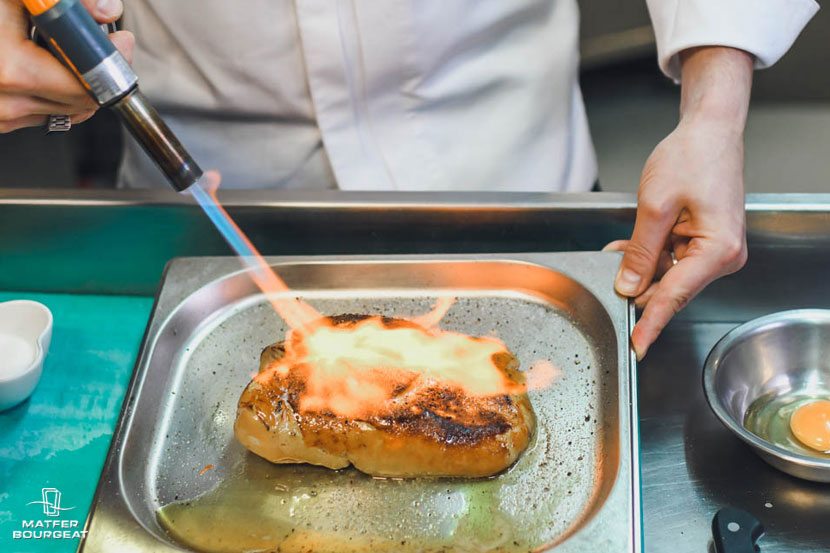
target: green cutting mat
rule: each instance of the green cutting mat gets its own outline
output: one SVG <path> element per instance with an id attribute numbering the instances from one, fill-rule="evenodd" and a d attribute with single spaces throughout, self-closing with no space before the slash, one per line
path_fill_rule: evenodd
<path id="1" fill-rule="evenodd" d="M 15 299 L 31 299 L 47 305 L 54 315 L 53 337 L 40 382 L 29 400 L 10 410 L 0 413 L 0 553 L 74 552 L 79 542 L 78 538 L 14 539 L 14 531 L 23 531 L 24 521 L 63 521 L 64 528 L 32 528 L 36 533 L 45 530 L 71 533 L 75 530 L 82 530 L 102 468 L 154 299 L 146 297 L 47 294 L 0 292 L 0 302 Z M 27 504 L 34 501 L 42 501 L 42 488 L 55 488 L 61 492 L 60 507 L 66 509 L 56 517 L 45 516 L 43 504 Z M 77 528 L 70 527 L 77 520 Z"/>

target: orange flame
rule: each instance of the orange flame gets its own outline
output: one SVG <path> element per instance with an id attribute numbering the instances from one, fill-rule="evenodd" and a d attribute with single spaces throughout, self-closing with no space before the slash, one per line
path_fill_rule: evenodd
<path id="1" fill-rule="evenodd" d="M 227 224 L 232 228 L 236 236 L 253 255 L 245 259 L 250 271 L 250 275 L 259 288 L 263 291 L 275 310 L 295 332 L 312 331 L 315 325 L 322 324 L 327 320 L 312 306 L 297 297 L 284 297 L 292 291 L 266 261 L 258 250 L 230 216 L 219 201 L 216 194 L 221 181 L 220 173 L 213 171 L 207 171 L 200 182 L 196 186 L 202 185 L 204 190 L 212 200 L 214 208 L 218 210 Z M 455 301 L 455 297 L 440 297 L 431 312 L 412 318 L 413 322 L 427 328 L 435 327 L 443 318 Z"/>
<path id="2" fill-rule="evenodd" d="M 464 334 L 412 326 L 391 328 L 385 325 L 380 317 L 370 317 L 351 326 L 318 326 L 312 334 L 290 339 L 285 343 L 286 355 L 255 378 L 263 384 L 276 375 L 287 377 L 290 371 L 301 365 L 306 372 L 305 391 L 299 406 L 304 411 L 329 410 L 341 416 L 355 417 L 393 397 L 395 388 L 408 388 L 438 381 L 464 389 L 468 395 L 485 396 L 501 394 L 513 384 L 492 361 L 493 355 L 507 351 L 503 343 L 493 338 L 472 338 Z"/>
<path id="3" fill-rule="evenodd" d="M 315 322 L 323 320 L 321 314 L 309 304 L 296 297 L 284 297 L 277 294 L 291 293 L 291 290 L 266 262 L 260 253 L 245 234 L 227 213 L 219 201 L 216 195 L 221 179 L 220 175 L 213 171 L 207 171 L 204 176 L 202 182 L 205 190 L 228 223 L 234 230 L 238 237 L 254 255 L 244 260 L 249 266 L 251 276 L 260 289 L 264 292 L 275 310 L 291 328 L 297 330 L 310 329 Z"/>
<path id="4" fill-rule="evenodd" d="M 413 322 L 425 328 L 431 328 L 437 326 L 444 317 L 456 300 L 456 297 L 439 297 L 430 312 L 410 319 Z"/>
<path id="5" fill-rule="evenodd" d="M 525 386 L 528 391 L 533 390 L 541 390 L 550 387 L 554 381 L 561 375 L 561 371 L 548 360 L 537 360 L 526 373 L 526 382 Z"/>
<path id="6" fill-rule="evenodd" d="M 462 388 L 469 397 L 481 397 L 520 393 L 549 386 L 560 373 L 549 361 L 536 362 L 525 374 L 524 383 L 509 378 L 494 360 L 509 352 L 504 343 L 493 337 L 475 338 L 465 334 L 442 330 L 436 327 L 455 302 L 455 297 L 439 297 L 429 313 L 409 318 L 417 326 L 387 327 L 379 316 L 370 317 L 349 326 L 338 326 L 307 303 L 291 294 L 291 290 L 266 262 L 260 253 L 222 207 L 216 195 L 220 180 L 218 172 L 206 172 L 202 182 L 203 187 L 221 216 L 220 223 L 227 224 L 252 255 L 243 258 L 254 281 L 264 293 L 276 311 L 291 328 L 285 342 L 285 357 L 254 377 L 263 384 L 277 373 L 284 378 L 293 367 L 304 366 L 309 372 L 300 409 L 313 411 L 328 410 L 343 416 L 353 417 L 394 397 L 394 391 L 403 387 L 428 386 L 437 382 Z"/>
<path id="7" fill-rule="evenodd" d="M 508 394 L 514 395 L 549 386 L 560 373 L 549 361 L 538 361 L 525 375 L 524 381 L 511 379 L 497 361 L 502 355 L 510 355 L 504 342 L 492 337 L 473 337 L 461 333 L 415 326 L 390 327 L 377 315 L 348 326 L 318 325 L 313 333 L 301 336 L 291 336 L 284 344 L 286 354 L 257 375 L 255 379 L 265 386 L 273 377 L 288 378 L 294 370 L 302 370 L 305 388 L 298 407 L 303 411 L 328 411 L 344 417 L 356 418 L 394 400 L 404 391 L 415 392 L 437 384 L 462 390 L 467 397 L 490 397 Z"/>

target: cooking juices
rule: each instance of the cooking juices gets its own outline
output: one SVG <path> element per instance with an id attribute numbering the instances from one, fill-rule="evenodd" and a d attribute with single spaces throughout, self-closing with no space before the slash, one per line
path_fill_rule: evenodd
<path id="1" fill-rule="evenodd" d="M 274 465 L 253 455 L 245 455 L 207 492 L 187 500 L 170 503 L 157 511 L 157 519 L 169 537 L 185 549 L 207 553 L 271 552 L 294 553 L 368 553 L 380 551 L 407 553 L 482 553 L 495 550 L 504 553 L 527 553 L 551 541 L 551 537 L 567 535 L 567 528 L 585 507 L 596 490 L 591 484 L 592 461 L 568 452 L 549 454 L 552 445 L 550 433 L 543 431 L 516 465 L 494 477 L 475 479 L 377 479 L 352 469 L 336 471 L 309 465 Z M 207 471 L 202 478 L 210 478 L 214 471 Z"/>
<path id="2" fill-rule="evenodd" d="M 534 546 L 516 530 L 518 514 L 500 506 L 500 482 L 495 480 L 471 480 L 450 485 L 437 479 L 420 481 L 376 479 L 353 470 L 337 471 L 305 465 L 289 465 L 276 469 L 265 461 L 250 456 L 213 490 L 192 500 L 166 505 L 156 514 L 160 523 L 174 540 L 187 548 L 206 553 L 269 552 L 301 553 L 311 551 L 322 553 L 349 553 L 381 551 L 414 552 L 482 552 L 494 549 L 514 553 L 527 552 Z M 401 512 L 401 517 L 388 517 L 389 512 Z M 382 495 L 372 488 L 383 488 Z"/>

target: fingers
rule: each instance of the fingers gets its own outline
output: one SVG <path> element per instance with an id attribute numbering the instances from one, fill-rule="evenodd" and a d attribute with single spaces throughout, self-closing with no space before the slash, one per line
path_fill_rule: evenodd
<path id="1" fill-rule="evenodd" d="M 135 37 L 131 32 L 127 31 L 116 31 L 108 36 L 115 46 L 129 63 L 131 64 L 133 60 L 133 54 L 135 42 Z"/>
<path id="2" fill-rule="evenodd" d="M 0 123 L 5 122 L 3 133 L 14 130 L 24 123 L 33 121 L 30 115 L 56 114 L 77 115 L 96 111 L 98 106 L 79 82 L 51 53 L 29 41 L 25 40 L 19 43 L 11 55 L 0 58 Z M 111 40 L 128 61 L 132 60 L 134 41 L 133 35 L 125 31 L 119 31 L 110 35 Z"/>
<path id="3" fill-rule="evenodd" d="M 44 115 L 31 115 L 28 116 L 10 120 L 0 121 L 0 134 L 11 132 L 20 129 L 30 127 L 44 126 L 48 117 Z"/>
<path id="4" fill-rule="evenodd" d="M 74 116 L 91 111 L 84 106 L 80 107 L 26 95 L 8 94 L 0 92 L 0 120 L 8 120 L 23 117 L 29 115 L 42 115 L 57 114 Z"/>
<path id="5" fill-rule="evenodd" d="M 624 251 L 628 244 L 630 240 L 617 240 L 611 242 L 603 247 L 601 251 L 605 252 L 614 251 Z"/>
<path id="6" fill-rule="evenodd" d="M 77 125 L 82 123 L 86 121 L 92 117 L 97 113 L 97 109 L 96 111 L 87 112 L 71 118 L 72 125 Z"/>
<path id="7" fill-rule="evenodd" d="M 48 115 L 32 115 L 6 121 L 0 121 L 0 134 L 8 133 L 20 129 L 32 127 L 45 127 L 48 120 Z M 97 110 L 69 117 L 72 125 L 78 125 L 88 120 L 96 114 Z"/>
<path id="8" fill-rule="evenodd" d="M 651 345 L 672 317 L 678 312 L 707 285 L 718 277 L 735 272 L 743 266 L 746 260 L 746 243 L 743 239 L 725 240 L 721 243 L 708 243 L 702 249 L 698 241 L 695 245 L 688 238 L 672 236 L 670 241 L 671 245 L 662 250 L 659 255 L 654 276 L 659 281 L 651 282 L 646 289 L 634 299 L 635 306 L 643 312 L 631 335 L 631 341 L 638 359 L 642 359 Z M 629 240 L 617 240 L 605 246 L 602 251 L 626 251 L 630 244 Z M 671 256 L 672 249 L 675 253 L 677 262 Z"/>
<path id="9" fill-rule="evenodd" d="M 42 126 L 47 116 L 51 114 L 69 115 L 74 123 L 79 123 L 85 121 L 94 114 L 96 110 L 80 109 L 68 105 L 29 96 L 12 95 L 0 93 L 0 133 L 6 133 L 26 127 Z"/>
<path id="10" fill-rule="evenodd" d="M 34 95 L 50 100 L 67 104 L 83 106 L 88 110 L 94 107 L 95 103 L 74 75 L 56 58 L 49 52 L 30 41 L 24 41 L 18 45 L 14 55 L 0 61 L 0 91 Z M 113 43 L 126 59 L 131 63 L 135 41 L 131 32 L 119 31 L 109 35 Z"/>
<path id="11" fill-rule="evenodd" d="M 665 248 L 659 253 L 659 257 L 653 279 L 660 279 L 675 262 L 672 257 L 672 253 L 669 249 Z M 603 247 L 601 251 L 605 252 L 616 251 L 620 251 L 624 252 L 628 246 L 630 240 L 616 240 Z M 637 299 L 641 298 L 643 294 L 640 294 Z M 683 256 L 678 255 L 678 258 Z"/>
<path id="12" fill-rule="evenodd" d="M 635 298 L 634 302 L 637 309 L 644 309 L 645 307 L 659 287 L 659 281 L 655 281 L 647 288 L 645 292 Z"/>
<path id="13" fill-rule="evenodd" d="M 113 22 L 120 18 L 123 10 L 123 6 L 121 0 L 81 0 L 84 5 L 93 17 L 100 23 L 108 23 Z"/>
<path id="14" fill-rule="evenodd" d="M 648 349 L 672 317 L 684 307 L 698 293 L 709 283 L 721 274 L 723 268 L 717 260 L 705 255 L 697 255 L 683 258 L 664 275 L 660 282 L 654 285 L 646 301 L 644 310 L 631 335 L 632 345 L 639 360 L 643 358 Z"/>
<path id="15" fill-rule="evenodd" d="M 25 11 L 20 3 L 3 0 L 0 4 L 0 65 L 0 132 L 9 132 L 23 127 L 42 125 L 47 114 L 71 115 L 73 122 L 81 122 L 92 116 L 98 106 L 72 73 L 47 50 L 38 46 L 27 38 Z M 121 0 L 81 0 L 98 22 L 112 22 L 120 17 L 123 9 Z M 110 35 L 110 39 L 128 61 L 132 60 L 134 39 L 131 33 L 120 31 Z"/>
<path id="16" fill-rule="evenodd" d="M 30 41 L 23 41 L 18 45 L 13 54 L 5 57 L 0 63 L 0 92 L 13 93 L 34 96 L 57 102 L 90 109 L 96 105 L 74 76 L 49 52 Z"/>
<path id="17" fill-rule="evenodd" d="M 641 198 L 639 203 L 633 234 L 626 247 L 622 262 L 615 280 L 615 287 L 618 293 L 625 296 L 635 297 L 644 292 L 653 279 L 661 253 L 664 249 L 671 228 L 676 219 L 676 211 L 669 205 L 655 207 Z"/>

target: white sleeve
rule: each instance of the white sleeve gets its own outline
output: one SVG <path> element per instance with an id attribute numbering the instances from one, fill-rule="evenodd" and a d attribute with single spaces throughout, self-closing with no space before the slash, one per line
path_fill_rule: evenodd
<path id="1" fill-rule="evenodd" d="M 806 24 L 818 10 L 818 4 L 813 0 L 647 0 L 649 10 L 656 36 L 659 65 L 663 72 L 678 82 L 680 78 L 680 66 L 677 54 L 687 48 L 699 46 L 728 46 L 744 50 L 754 55 L 756 68 L 764 68 L 773 64 L 786 53 Z"/>

